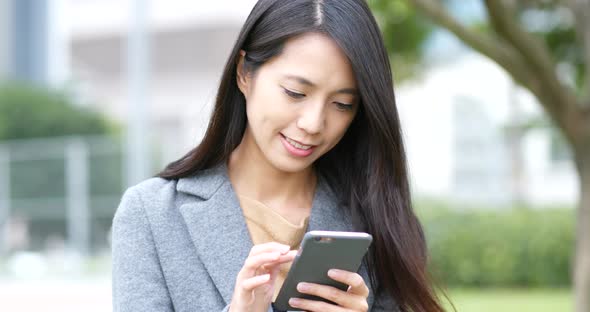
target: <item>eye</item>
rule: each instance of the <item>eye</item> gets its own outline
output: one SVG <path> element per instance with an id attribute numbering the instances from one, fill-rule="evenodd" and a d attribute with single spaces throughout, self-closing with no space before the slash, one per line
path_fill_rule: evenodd
<path id="1" fill-rule="evenodd" d="M 338 103 L 340 102 L 334 102 L 339 110 L 344 111 L 351 111 L 353 109 L 354 105 L 352 104 Z"/>
<path id="2" fill-rule="evenodd" d="M 289 90 L 285 88 L 283 88 L 285 93 L 290 97 L 296 99 L 300 99 L 306 96 L 305 95 L 305 94 L 300 93 Z"/>

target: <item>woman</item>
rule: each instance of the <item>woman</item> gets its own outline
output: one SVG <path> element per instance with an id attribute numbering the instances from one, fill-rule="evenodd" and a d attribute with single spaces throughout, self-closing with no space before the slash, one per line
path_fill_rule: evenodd
<path id="1" fill-rule="evenodd" d="M 421 227 L 411 208 L 405 157 L 388 57 L 377 25 L 364 0 L 260 0 L 249 15 L 226 64 L 217 95 L 215 108 L 203 141 L 185 156 L 169 165 L 160 175 L 126 191 L 114 219 L 113 232 L 113 289 L 114 311 L 269 311 L 304 233 L 311 230 L 365 231 L 373 235 L 373 243 L 358 272 L 332 271 L 329 276 L 350 286 L 348 291 L 339 291 L 323 285 L 301 285 L 300 291 L 331 300 L 334 304 L 308 300 L 293 300 L 290 305 L 306 311 L 442 311 L 427 275 L 425 242 Z"/>

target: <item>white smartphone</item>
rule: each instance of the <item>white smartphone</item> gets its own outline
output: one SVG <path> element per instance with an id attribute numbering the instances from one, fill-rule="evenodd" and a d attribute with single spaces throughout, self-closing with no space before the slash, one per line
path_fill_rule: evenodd
<path id="1" fill-rule="evenodd" d="M 335 287 L 345 291 L 348 289 L 348 285 L 335 281 L 327 275 L 328 270 L 335 269 L 357 272 L 364 257 L 372 241 L 372 237 L 369 233 L 357 232 L 315 231 L 311 231 L 305 234 L 297 255 L 294 260 L 286 278 L 273 305 L 275 309 L 286 311 L 289 310 L 297 310 L 288 304 L 289 299 L 294 297 L 329 302 L 331 301 L 322 298 L 300 293 L 297 291 L 296 287 L 299 282 L 306 282 L 327 285 Z"/>

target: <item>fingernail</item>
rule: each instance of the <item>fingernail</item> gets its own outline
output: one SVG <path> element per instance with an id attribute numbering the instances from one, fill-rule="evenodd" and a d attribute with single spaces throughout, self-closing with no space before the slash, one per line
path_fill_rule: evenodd
<path id="1" fill-rule="evenodd" d="M 331 277 L 335 277 L 338 276 L 339 272 L 339 270 L 335 269 L 331 269 L 328 271 L 328 275 Z"/>
<path id="2" fill-rule="evenodd" d="M 301 300 L 297 298 L 292 298 L 289 300 L 289 304 L 292 306 L 295 306 L 300 304 L 301 302 Z"/>
<path id="3" fill-rule="evenodd" d="M 302 282 L 297 284 L 297 290 L 302 292 L 306 291 L 310 289 L 310 285 L 306 283 Z"/>

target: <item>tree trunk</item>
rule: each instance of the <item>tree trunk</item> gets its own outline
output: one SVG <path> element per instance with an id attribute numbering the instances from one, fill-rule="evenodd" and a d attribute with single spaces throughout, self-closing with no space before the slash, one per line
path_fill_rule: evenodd
<path id="1" fill-rule="evenodd" d="M 576 246 L 573 276 L 574 286 L 575 312 L 590 312 L 590 146 L 585 146 L 576 152 L 576 164 L 580 179 L 580 201 L 577 213 L 577 233 Z"/>

